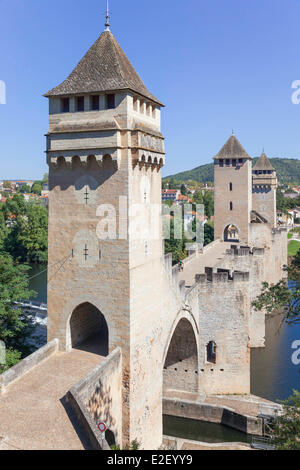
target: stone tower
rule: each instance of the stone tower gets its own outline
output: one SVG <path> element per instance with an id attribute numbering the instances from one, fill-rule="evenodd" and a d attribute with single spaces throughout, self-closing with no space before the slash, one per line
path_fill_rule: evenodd
<path id="1" fill-rule="evenodd" d="M 252 207 L 252 160 L 240 143 L 236 137 L 232 135 L 214 159 L 215 197 L 215 239 L 220 239 L 226 241 L 238 241 L 244 244 L 249 244 L 250 218 Z"/>
<path id="2" fill-rule="evenodd" d="M 253 209 L 266 219 L 267 223 L 272 227 L 276 227 L 277 223 L 276 210 L 276 190 L 278 186 L 276 171 L 264 151 L 253 168 L 253 194 L 252 198 L 253 204 Z"/>
<path id="3" fill-rule="evenodd" d="M 117 347 L 121 347 L 123 363 L 122 443 L 136 439 L 146 448 L 157 448 L 162 442 L 162 409 L 161 382 L 155 378 L 161 366 L 153 350 L 158 340 L 156 324 L 161 308 L 159 296 L 153 295 L 161 280 L 163 249 L 160 224 L 158 224 L 156 237 L 150 237 L 148 230 L 140 231 L 135 227 L 137 210 L 149 215 L 147 208 L 161 205 L 161 168 L 164 163 L 164 140 L 160 130 L 161 102 L 149 92 L 106 25 L 106 29 L 64 82 L 46 94 L 49 99 L 49 132 L 47 136 L 47 159 L 49 166 L 50 201 L 49 216 L 48 331 L 48 341 L 58 337 L 61 350 L 67 351 L 79 345 L 106 356 Z"/>

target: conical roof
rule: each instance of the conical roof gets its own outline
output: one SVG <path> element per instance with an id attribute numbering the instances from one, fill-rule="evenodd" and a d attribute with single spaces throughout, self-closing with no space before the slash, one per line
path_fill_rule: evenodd
<path id="1" fill-rule="evenodd" d="M 216 156 L 215 159 L 236 159 L 241 158 L 246 159 L 250 159 L 252 160 L 240 143 L 239 141 L 233 133 L 231 136 Z"/>
<path id="2" fill-rule="evenodd" d="M 268 170 L 275 171 L 275 169 L 272 165 L 266 154 L 263 152 L 253 168 L 254 171 L 261 170 Z"/>
<path id="3" fill-rule="evenodd" d="M 65 81 L 45 94 L 44 96 L 48 97 L 75 94 L 94 93 L 121 90 L 131 90 L 163 106 L 163 104 L 154 96 L 150 93 L 138 75 L 112 33 L 106 30 L 100 36 Z"/>

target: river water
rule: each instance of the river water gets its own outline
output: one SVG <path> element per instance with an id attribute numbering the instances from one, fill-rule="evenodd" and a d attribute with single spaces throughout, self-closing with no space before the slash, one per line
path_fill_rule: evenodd
<path id="1" fill-rule="evenodd" d="M 300 390 L 300 367 L 292 364 L 292 343 L 296 340 L 300 340 L 300 324 L 291 326 L 284 322 L 282 316 L 268 316 L 266 320 L 266 348 L 254 349 L 251 350 L 251 393 L 273 401 L 284 400 L 292 394 L 293 389 Z M 220 442 L 236 440 L 242 441 L 246 441 L 246 435 L 229 429 L 219 425 L 210 425 L 211 423 L 192 422 L 191 420 L 185 420 L 178 418 L 164 417 L 164 429 L 165 435 L 172 431 L 172 435 L 179 437 L 184 437 L 196 440 L 202 440 L 208 442 Z M 36 291 L 38 295 L 35 299 L 41 302 L 47 302 L 47 274 L 45 265 L 33 265 L 30 276 L 39 275 L 30 281 L 30 288 Z"/>

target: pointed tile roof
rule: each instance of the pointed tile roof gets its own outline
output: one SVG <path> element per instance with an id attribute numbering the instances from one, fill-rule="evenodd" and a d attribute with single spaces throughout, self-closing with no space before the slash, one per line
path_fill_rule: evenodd
<path id="1" fill-rule="evenodd" d="M 237 158 L 252 159 L 247 153 L 238 140 L 234 134 L 231 135 L 231 136 L 216 156 L 215 159 L 235 159 Z"/>
<path id="2" fill-rule="evenodd" d="M 263 152 L 253 168 L 254 171 L 261 170 L 268 170 L 275 171 L 275 169 L 272 165 L 266 154 Z"/>
<path id="3" fill-rule="evenodd" d="M 112 33 L 109 31 L 104 31 L 71 73 L 66 80 L 59 85 L 48 92 L 44 96 L 48 97 L 84 93 L 91 93 L 121 90 L 131 90 L 163 106 L 163 104 L 154 96 L 150 93 L 131 64 Z"/>

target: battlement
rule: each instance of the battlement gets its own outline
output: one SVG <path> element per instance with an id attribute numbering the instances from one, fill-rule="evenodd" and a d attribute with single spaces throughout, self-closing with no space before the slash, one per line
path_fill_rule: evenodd
<path id="1" fill-rule="evenodd" d="M 224 270 L 218 269 L 218 272 L 216 273 L 213 272 L 213 268 L 207 267 L 205 269 L 205 274 L 196 274 L 195 278 L 195 282 L 198 284 L 215 283 L 213 284 L 228 283 L 232 283 L 249 282 L 249 272 L 234 271 L 231 277 L 229 270 Z"/>
<path id="2" fill-rule="evenodd" d="M 247 246 L 241 246 L 239 247 L 235 245 L 232 245 L 231 248 L 226 250 L 226 254 L 228 255 L 239 256 L 250 256 L 248 255 L 257 256 L 264 256 L 265 252 L 265 248 L 259 248 L 253 247 L 251 251 L 251 248 Z"/>

